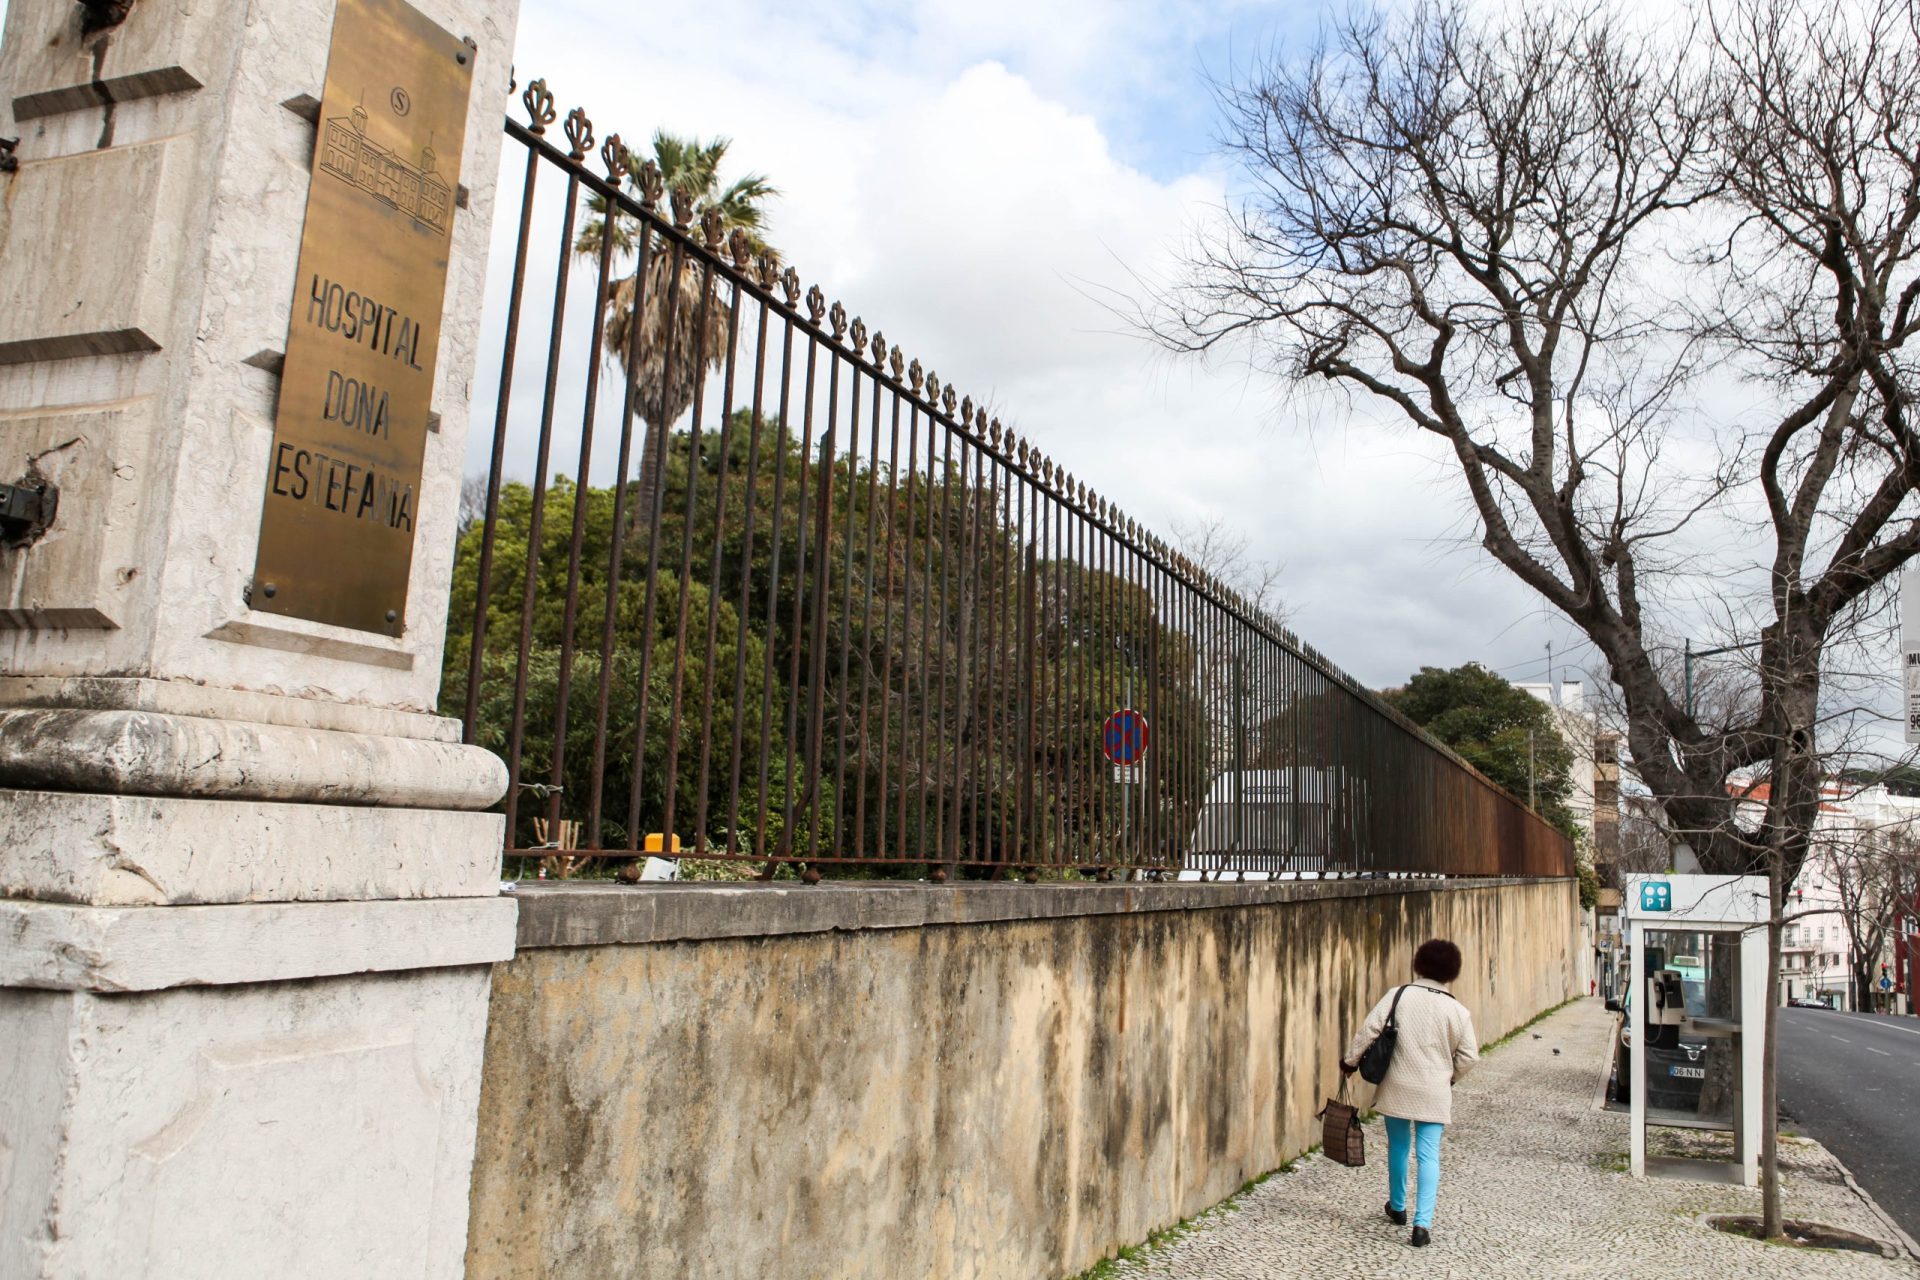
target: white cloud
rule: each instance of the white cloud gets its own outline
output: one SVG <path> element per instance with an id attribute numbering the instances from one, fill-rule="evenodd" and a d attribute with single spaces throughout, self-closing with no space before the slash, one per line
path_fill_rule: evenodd
<path id="1" fill-rule="evenodd" d="M 934 0 L 906 9 L 807 11 L 735 1 L 691 10 L 539 5 L 524 11 L 517 55 L 520 76 L 545 75 L 564 109 L 578 102 L 633 145 L 659 126 L 683 133 L 731 135 L 730 172 L 765 171 L 784 192 L 772 209 L 772 237 L 803 275 L 1018 430 L 1094 488 L 1163 533 L 1174 518 L 1221 517 L 1249 534 L 1260 557 L 1286 564 L 1282 589 L 1299 631 L 1368 684 L 1396 683 L 1421 663 L 1533 661 L 1548 633 L 1531 595 L 1456 542 L 1460 507 L 1423 444 L 1363 426 L 1348 430 L 1346 405 L 1280 407 L 1275 387 L 1238 369 L 1175 361 L 1126 331 L 1100 297 L 1166 273 L 1186 230 L 1221 198 L 1224 171 L 1206 159 L 1184 174 L 1154 177 L 1115 152 L 1112 105 L 1143 93 L 1204 92 L 1194 75 L 1194 46 L 1210 16 L 1199 6 L 1142 3 L 1067 7 Z M 554 468 L 571 471 L 570 434 L 559 433 Z M 496 253 L 496 279 L 504 286 L 508 254 Z"/>

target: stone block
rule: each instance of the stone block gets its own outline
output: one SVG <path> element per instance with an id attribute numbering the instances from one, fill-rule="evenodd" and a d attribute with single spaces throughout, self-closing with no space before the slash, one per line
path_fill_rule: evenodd
<path id="1" fill-rule="evenodd" d="M 136 996 L 0 989 L 0 1133 L 26 1138 L 0 1179 L 0 1275 L 23 1280 L 78 1280 L 82 1277 L 274 1277 L 278 1280 L 394 1276 L 459 1278 L 488 978 L 483 966 L 317 980 L 299 985 L 297 999 L 283 986 L 197 987 Z"/>
<path id="2" fill-rule="evenodd" d="M 64 792 L 0 791 L 0 897 L 107 906 L 147 906 L 265 902 L 488 897 L 497 896 L 504 818 L 494 813 L 128 796 Z"/>
<path id="3" fill-rule="evenodd" d="M 51 0 L 22 0 L 11 7 L 8 35 L 9 57 L 0 71 L 11 90 L 13 116 L 22 121 L 65 112 L 197 89 L 212 81 L 225 33 L 218 12 L 222 6 L 203 0 L 171 0 L 167 4 L 135 3 L 119 25 L 86 39 L 82 35 L 83 6 Z"/>
<path id="4" fill-rule="evenodd" d="M 0 255 L 7 263 L 0 275 L 0 364 L 76 357 L 160 351 L 173 292 L 181 276 L 183 242 L 171 231 L 184 220 L 192 190 L 191 138 L 171 137 L 140 144 L 23 162 L 7 187 L 8 216 L 0 224 Z M 150 209 L 150 217 L 109 221 L 110 211 L 123 208 Z M 91 236 L 83 230 L 94 217 L 112 231 Z"/>
<path id="5" fill-rule="evenodd" d="M 0 900 L 0 987 L 119 992 L 155 991 L 172 987 L 256 984 L 363 973 L 488 964 L 512 956 L 516 906 L 511 897 L 407 901 L 241 904 L 213 906 L 110 908 Z"/>
<path id="6" fill-rule="evenodd" d="M 139 495 L 147 477 L 147 453 L 152 434 L 151 400 L 142 400 L 104 407 L 0 417 L 0 481 L 44 480 L 58 487 L 60 504 L 54 522 L 40 538 L 22 547 L 0 547 L 0 582 L 6 583 L 0 605 L 0 629 L 117 628 L 124 617 L 123 599 L 140 571 L 138 543 Z"/>

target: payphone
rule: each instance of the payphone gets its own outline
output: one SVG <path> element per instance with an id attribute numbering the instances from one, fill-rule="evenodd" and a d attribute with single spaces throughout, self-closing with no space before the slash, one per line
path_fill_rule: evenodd
<path id="1" fill-rule="evenodd" d="M 1625 1056 L 1631 1118 L 1630 1171 L 1634 1176 L 1676 1176 L 1757 1185 L 1767 954 L 1768 890 L 1764 876 L 1636 875 L 1625 882 L 1621 911 L 1633 984 L 1626 1006 L 1628 1052 Z M 1649 1156 L 1647 1138 L 1648 1125 L 1732 1131 L 1736 1158 L 1731 1163 Z M 1676 1096 L 1694 1099 L 1690 1112 L 1674 1106 Z"/>

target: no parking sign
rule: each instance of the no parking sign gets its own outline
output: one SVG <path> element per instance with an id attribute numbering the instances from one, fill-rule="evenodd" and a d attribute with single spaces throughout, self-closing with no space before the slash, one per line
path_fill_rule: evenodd
<path id="1" fill-rule="evenodd" d="M 1115 712 L 1103 724 L 1102 743 L 1104 754 L 1114 765 L 1133 766 L 1142 760 L 1148 748 L 1150 733 L 1148 722 L 1141 713 L 1128 707 Z"/>

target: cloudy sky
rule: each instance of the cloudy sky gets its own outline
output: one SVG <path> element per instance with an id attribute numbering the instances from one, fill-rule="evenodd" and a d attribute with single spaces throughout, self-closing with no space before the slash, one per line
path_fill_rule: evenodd
<path id="1" fill-rule="evenodd" d="M 692 6 L 634 6 L 606 0 L 542 0 L 524 7 L 515 58 L 519 78 L 545 77 L 563 113 L 574 104 L 636 146 L 656 129 L 733 138 L 728 176 L 759 170 L 779 186 L 768 235 L 802 274 L 1048 452 L 1094 488 L 1157 529 L 1217 519 L 1245 533 L 1258 557 L 1283 565 L 1281 589 L 1295 627 L 1369 685 L 1396 684 L 1421 665 L 1479 660 L 1518 679 L 1544 678 L 1550 639 L 1565 678 L 1576 637 L 1483 556 L 1436 448 L 1344 401 L 1288 402 L 1273 383 L 1228 361 L 1209 366 L 1170 357 L 1125 331 L 1108 304 L 1169 271 L 1186 232 L 1223 200 L 1231 175 L 1213 147 L 1214 111 L 1206 83 L 1263 51 L 1312 39 L 1322 6 L 1215 0 L 1112 0 L 1102 3 L 960 0 L 799 6 L 740 0 Z"/>

